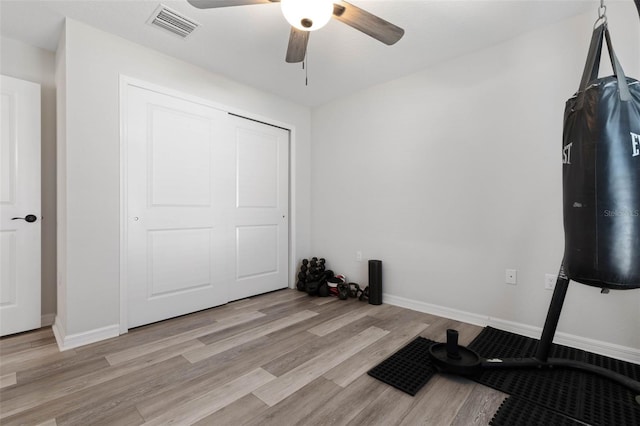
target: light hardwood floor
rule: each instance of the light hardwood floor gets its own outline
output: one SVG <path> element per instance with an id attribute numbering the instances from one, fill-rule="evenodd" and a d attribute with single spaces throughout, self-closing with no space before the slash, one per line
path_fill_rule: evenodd
<path id="1" fill-rule="evenodd" d="M 481 331 L 480 327 L 388 305 L 373 306 L 355 299 L 313 298 L 294 290 L 283 290 L 135 329 L 122 336 L 65 352 L 59 352 L 50 327 L 0 339 L 0 425 L 136 425 L 140 424 L 217 425 L 486 425 L 504 398 L 503 394 L 462 378 L 436 375 L 414 398 L 368 376 L 367 371 L 418 335 L 443 342 L 446 328 L 457 328 L 461 344 L 466 345 Z"/>

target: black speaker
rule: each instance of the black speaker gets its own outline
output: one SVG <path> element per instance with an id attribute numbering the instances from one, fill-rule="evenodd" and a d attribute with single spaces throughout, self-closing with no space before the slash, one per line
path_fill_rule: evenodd
<path id="1" fill-rule="evenodd" d="M 382 264 L 381 260 L 368 260 L 369 274 L 369 303 L 373 305 L 378 305 L 382 304 Z"/>

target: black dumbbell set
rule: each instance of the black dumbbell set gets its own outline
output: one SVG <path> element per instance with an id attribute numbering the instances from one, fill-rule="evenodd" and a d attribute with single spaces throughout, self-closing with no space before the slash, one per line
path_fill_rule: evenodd
<path id="1" fill-rule="evenodd" d="M 300 271 L 297 276 L 298 280 L 296 286 L 298 290 L 306 292 L 311 296 L 318 296 L 325 297 L 329 295 L 329 290 L 327 280 L 335 275 L 332 270 L 326 270 L 325 262 L 326 262 L 324 258 L 313 257 L 311 260 L 303 259 L 300 267 Z"/>
<path id="2" fill-rule="evenodd" d="M 347 283 L 343 275 L 334 275 L 334 271 L 326 269 L 326 259 L 314 257 L 310 259 L 303 259 L 297 276 L 298 280 L 296 286 L 299 291 L 305 292 L 311 296 L 315 296 L 326 297 L 330 295 L 337 296 L 340 300 L 345 300 L 349 298 L 357 298 L 361 301 L 368 301 L 373 304 L 380 304 L 380 302 L 376 303 L 370 298 L 368 285 L 363 291 L 357 283 Z"/>

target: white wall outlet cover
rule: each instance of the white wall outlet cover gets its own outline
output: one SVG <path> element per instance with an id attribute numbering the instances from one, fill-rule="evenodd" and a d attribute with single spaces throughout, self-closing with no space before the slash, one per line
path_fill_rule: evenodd
<path id="1" fill-rule="evenodd" d="M 507 269 L 505 272 L 505 282 L 508 284 L 517 284 L 517 271 L 514 269 Z"/>
<path id="2" fill-rule="evenodd" d="M 555 290 L 555 285 L 557 281 L 557 276 L 553 274 L 545 274 L 545 289 L 551 290 Z"/>

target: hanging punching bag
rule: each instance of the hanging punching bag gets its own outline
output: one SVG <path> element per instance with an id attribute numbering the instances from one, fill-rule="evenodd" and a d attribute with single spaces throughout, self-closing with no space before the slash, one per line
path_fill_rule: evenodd
<path id="1" fill-rule="evenodd" d="M 606 20 L 594 30 L 581 83 L 577 94 L 566 102 L 564 116 L 563 143 L 563 199 L 565 242 L 564 265 L 567 276 L 574 281 L 603 288 L 622 289 L 640 288 L 640 82 L 626 77 L 614 51 Z M 597 78 L 604 38 L 615 75 Z"/>

